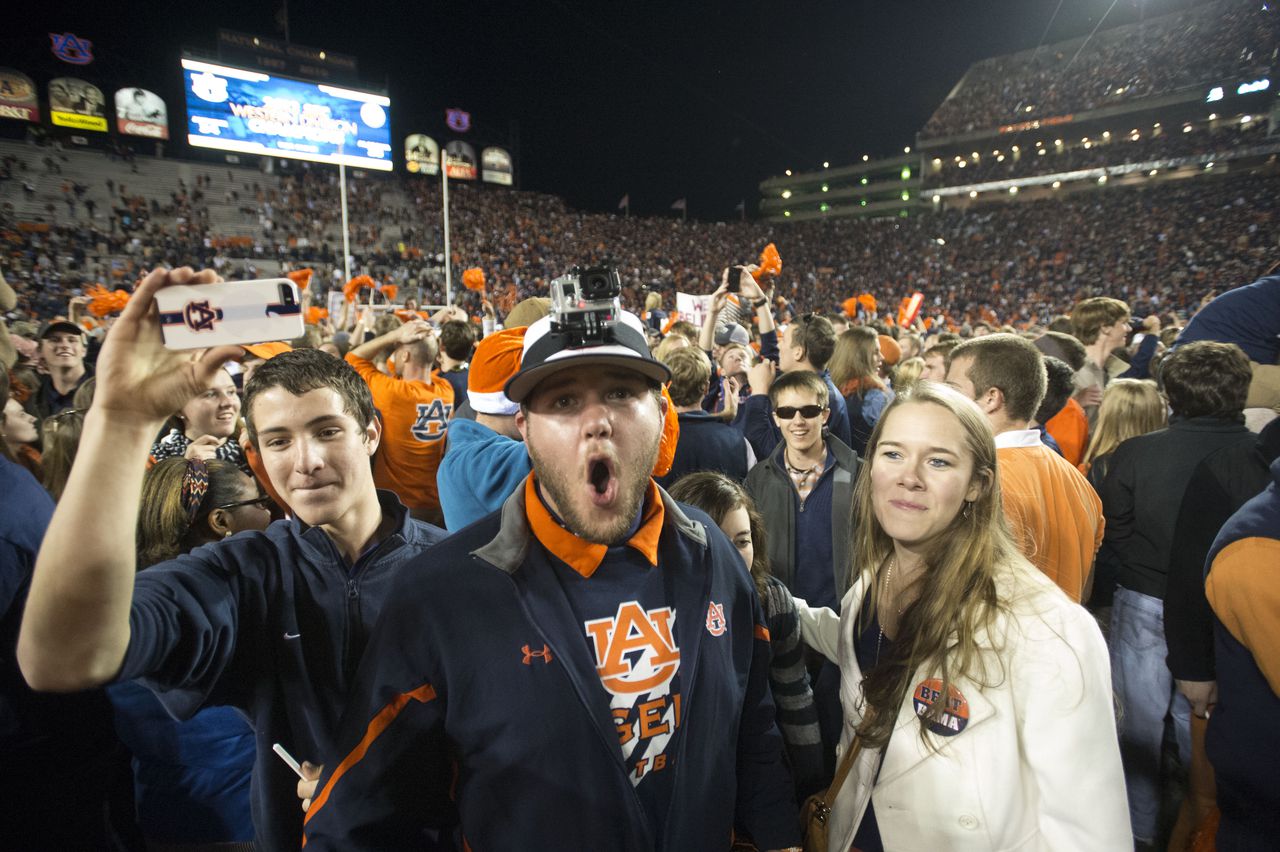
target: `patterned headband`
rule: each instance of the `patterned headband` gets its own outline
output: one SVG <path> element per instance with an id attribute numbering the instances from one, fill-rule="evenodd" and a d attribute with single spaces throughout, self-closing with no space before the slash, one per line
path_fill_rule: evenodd
<path id="1" fill-rule="evenodd" d="M 189 523 L 194 523 L 209 488 L 209 470 L 205 460 L 193 458 L 187 460 L 181 488 L 181 502 Z"/>

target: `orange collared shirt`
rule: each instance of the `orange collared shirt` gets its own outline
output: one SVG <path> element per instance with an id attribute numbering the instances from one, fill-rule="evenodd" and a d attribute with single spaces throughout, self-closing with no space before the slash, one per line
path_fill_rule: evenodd
<path id="1" fill-rule="evenodd" d="M 525 508 L 527 520 L 534 535 L 550 553 L 564 562 L 584 577 L 589 578 L 599 567 L 608 549 L 606 545 L 585 541 L 564 527 L 553 517 L 538 494 L 535 475 L 531 472 L 525 481 Z M 665 513 L 663 502 L 656 483 L 650 478 L 640 525 L 626 544 L 641 553 L 652 567 L 658 564 L 658 546 Z"/>

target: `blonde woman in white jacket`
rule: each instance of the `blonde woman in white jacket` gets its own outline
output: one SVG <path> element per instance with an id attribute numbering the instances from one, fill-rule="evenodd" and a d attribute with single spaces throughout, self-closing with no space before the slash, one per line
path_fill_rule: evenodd
<path id="1" fill-rule="evenodd" d="M 1107 648 L 1093 619 L 1020 555 L 1005 530 L 996 470 L 996 451 L 988 421 L 973 402 L 945 386 L 923 381 L 897 398 L 885 412 L 868 444 L 867 461 L 854 500 L 858 578 L 842 603 L 843 619 L 827 609 L 800 608 L 804 640 L 841 666 L 842 754 L 858 735 L 864 748 L 834 802 L 829 825 L 830 848 L 841 850 L 1060 850 L 1074 852 L 1116 852 L 1133 849 L 1114 718 Z"/>

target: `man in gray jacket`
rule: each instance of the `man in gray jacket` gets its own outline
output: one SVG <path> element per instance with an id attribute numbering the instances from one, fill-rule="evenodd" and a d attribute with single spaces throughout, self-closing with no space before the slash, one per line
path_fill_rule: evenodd
<path id="1" fill-rule="evenodd" d="M 769 525 L 769 553 L 772 571 L 795 596 L 805 599 L 812 606 L 827 606 L 839 612 L 840 601 L 852 582 L 852 492 L 861 464 L 855 452 L 823 429 L 830 415 L 828 387 L 822 377 L 810 371 L 796 371 L 783 374 L 770 388 L 772 415 L 785 440 L 765 459 L 753 466 L 744 483 Z"/>

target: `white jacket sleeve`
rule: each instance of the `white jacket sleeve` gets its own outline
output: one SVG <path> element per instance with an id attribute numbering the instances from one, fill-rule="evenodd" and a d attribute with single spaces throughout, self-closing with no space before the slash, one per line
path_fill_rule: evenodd
<path id="1" fill-rule="evenodd" d="M 832 609 L 824 607 L 811 607 L 803 599 L 795 598 L 802 638 L 805 643 L 834 663 L 839 664 L 840 617 Z"/>
<path id="2" fill-rule="evenodd" d="M 1045 848 L 1065 852 L 1087 849 L 1105 852 L 1133 849 L 1114 710 L 1108 653 L 1102 636 L 1092 617 L 1080 606 L 1063 602 L 1041 615 L 1021 619 L 1022 632 L 1011 640 L 1016 644 L 1009 671 L 1013 689 L 1019 744 L 1036 785 L 1037 819 Z"/>

